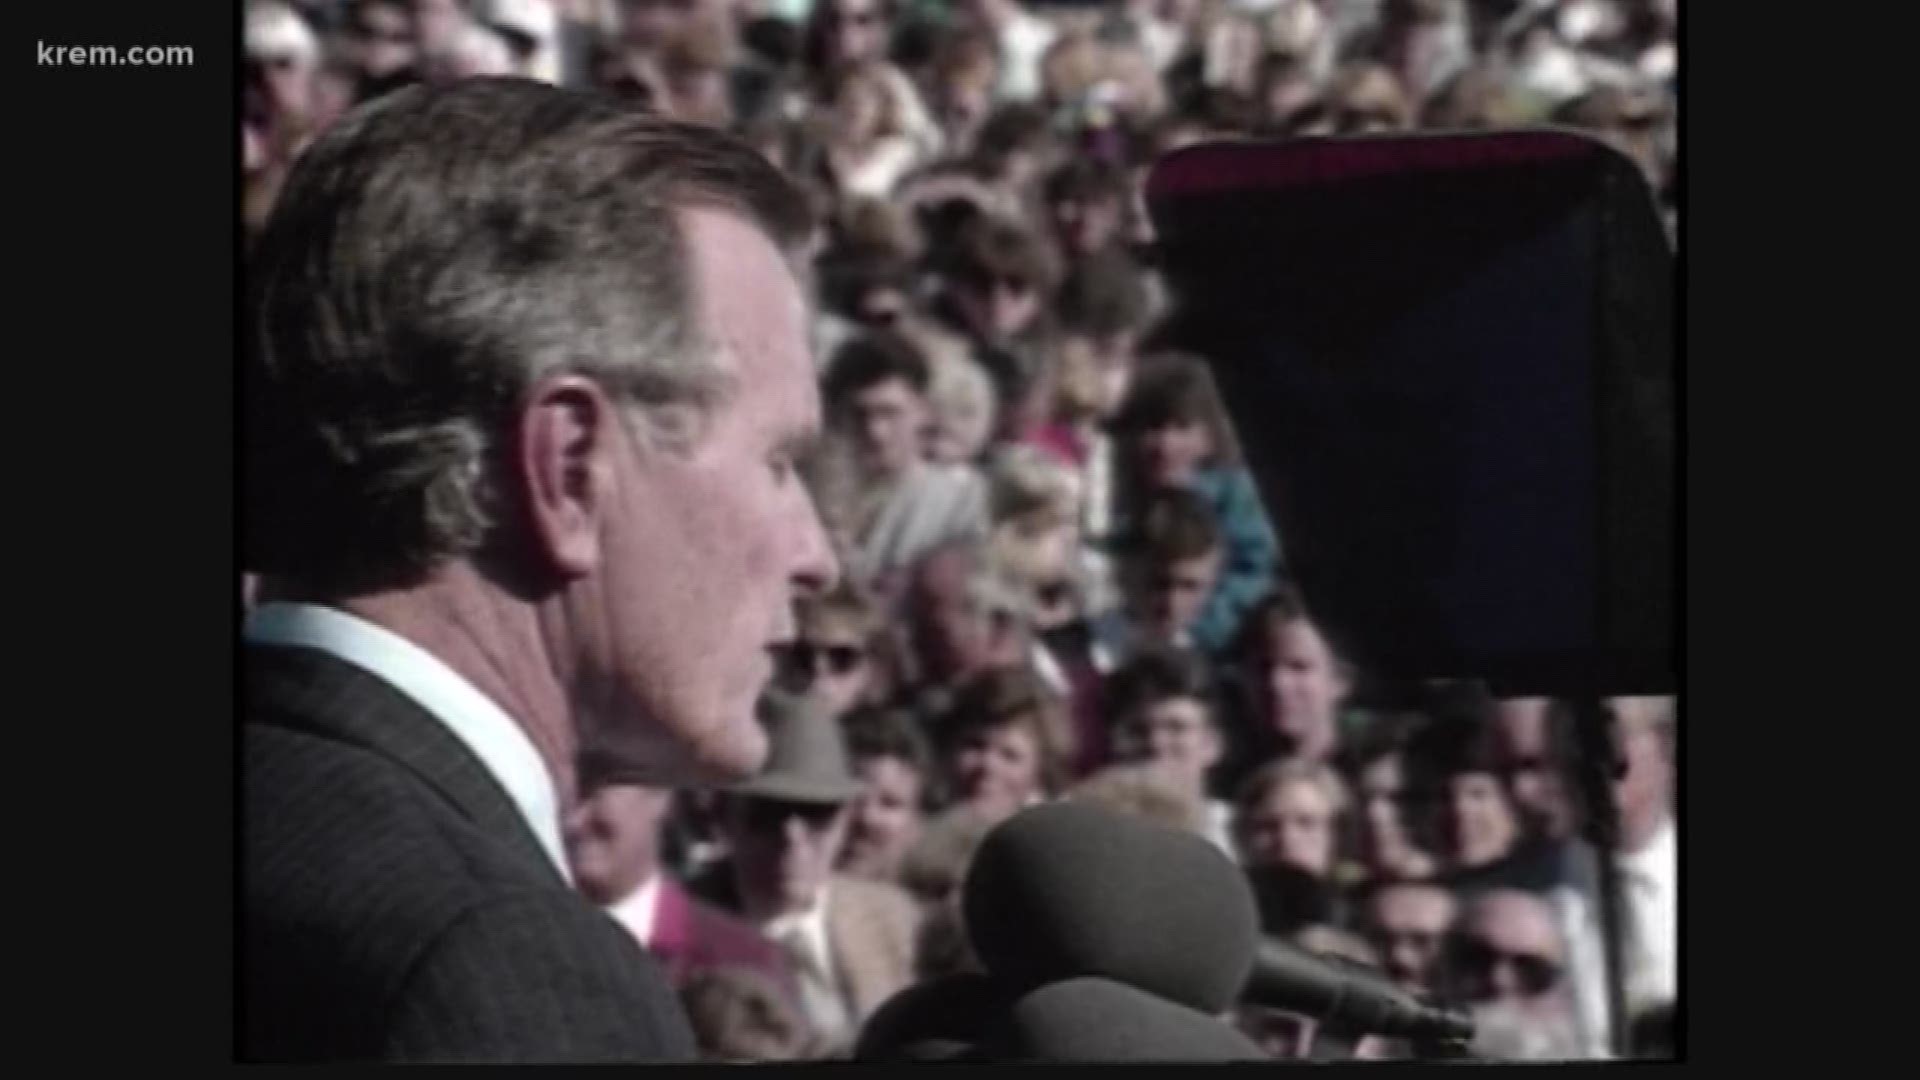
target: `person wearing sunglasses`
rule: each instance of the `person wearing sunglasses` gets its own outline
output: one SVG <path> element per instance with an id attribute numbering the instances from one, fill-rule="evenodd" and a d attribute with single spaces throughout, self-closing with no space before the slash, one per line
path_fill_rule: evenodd
<path id="1" fill-rule="evenodd" d="M 843 1049 L 877 1006 L 909 983 L 920 914 L 911 897 L 895 885 L 846 875 L 835 870 L 849 835 L 854 805 L 866 787 L 854 771 L 840 724 L 810 700 L 769 692 L 759 708 L 768 733 L 769 755 L 764 771 L 727 791 L 721 808 L 721 827 L 731 852 L 728 861 L 689 885 L 699 896 L 738 913 L 787 952 L 798 980 L 802 1012 L 822 1045 Z"/>
<path id="2" fill-rule="evenodd" d="M 1414 772 L 1410 786 L 1416 804 L 1432 809 L 1437 819 L 1443 883 L 1467 900 L 1504 892 L 1526 892 L 1545 905 L 1558 926 L 1564 963 L 1571 963 L 1568 994 L 1574 1004 L 1579 1045 L 1588 1053 L 1604 1053 L 1605 1018 L 1597 901 L 1597 862 L 1585 845 L 1557 843 L 1529 829 L 1514 794 L 1506 751 L 1494 719 L 1498 707 L 1482 690 L 1466 685 L 1439 694 L 1428 704 L 1436 720 L 1416 736 L 1407 756 Z"/>
<path id="3" fill-rule="evenodd" d="M 610 754 L 583 752 L 579 764 L 580 799 L 564 818 L 564 839 L 575 888 L 631 933 L 643 948 L 660 960 L 677 989 L 697 975 L 718 968 L 745 967 L 770 979 L 787 1001 L 798 1002 L 797 987 L 787 957 L 753 927 L 717 907 L 692 897 L 680 879 L 666 869 L 662 851 L 663 827 L 673 813 L 673 790 L 640 781 Z"/>
<path id="4" fill-rule="evenodd" d="M 1503 1059 L 1562 1060 L 1583 1057 L 1572 993 L 1569 989 L 1567 944 L 1552 906 L 1538 895 L 1515 890 L 1498 890 L 1481 895 L 1468 906 L 1456 935 L 1448 944 L 1446 963 L 1453 996 L 1471 1004 L 1481 1029 L 1477 1034 L 1480 1052 Z"/>
<path id="5" fill-rule="evenodd" d="M 796 605 L 797 637 L 780 651 L 780 685 L 786 692 L 815 698 L 833 718 L 840 718 L 862 703 L 877 701 L 884 696 L 890 681 L 884 678 L 877 647 L 883 631 L 880 613 L 873 600 L 855 585 L 843 581 L 829 593 L 802 598 Z"/>

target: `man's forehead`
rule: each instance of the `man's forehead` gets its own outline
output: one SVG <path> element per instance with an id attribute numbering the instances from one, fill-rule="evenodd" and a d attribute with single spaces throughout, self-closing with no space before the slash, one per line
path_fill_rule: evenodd
<path id="1" fill-rule="evenodd" d="M 775 442 L 809 438 L 820 425 L 820 405 L 809 338 L 806 297 L 790 265 L 764 233 L 734 213 L 696 207 L 682 212 L 681 224 L 688 237 L 703 330 L 715 347 L 714 362 L 771 414 L 752 417 Z"/>

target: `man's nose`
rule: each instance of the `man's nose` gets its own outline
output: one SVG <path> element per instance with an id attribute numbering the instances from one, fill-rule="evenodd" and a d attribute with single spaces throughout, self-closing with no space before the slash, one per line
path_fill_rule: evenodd
<path id="1" fill-rule="evenodd" d="M 804 595 L 816 595 L 830 591 L 839 581 L 841 569 L 828 532 L 811 495 L 807 495 L 803 499 L 798 541 L 794 550 L 795 561 L 791 575 L 796 593 Z"/>

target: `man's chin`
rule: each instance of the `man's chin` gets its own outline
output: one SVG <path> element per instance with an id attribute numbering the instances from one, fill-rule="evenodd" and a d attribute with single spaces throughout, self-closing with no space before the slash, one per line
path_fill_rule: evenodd
<path id="1" fill-rule="evenodd" d="M 725 723 L 723 732 L 715 732 L 720 736 L 699 747 L 690 764 L 694 777 L 691 782 L 700 785 L 725 785 L 747 780 L 759 774 L 765 766 L 769 755 L 769 745 L 765 730 L 750 712 Z"/>

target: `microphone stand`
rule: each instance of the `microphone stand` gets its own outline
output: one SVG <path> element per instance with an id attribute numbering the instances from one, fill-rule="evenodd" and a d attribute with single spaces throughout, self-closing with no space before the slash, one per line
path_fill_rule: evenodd
<path id="1" fill-rule="evenodd" d="M 1608 1044 L 1616 1059 L 1629 1060 L 1631 1051 L 1625 1000 L 1622 933 L 1624 924 L 1617 853 L 1620 833 L 1619 813 L 1612 786 L 1623 773 L 1624 765 L 1615 736 L 1615 721 L 1611 710 L 1603 701 L 1581 694 L 1573 699 L 1578 756 L 1577 771 L 1586 812 L 1583 830 L 1598 859 L 1598 887 L 1608 1023 Z"/>

